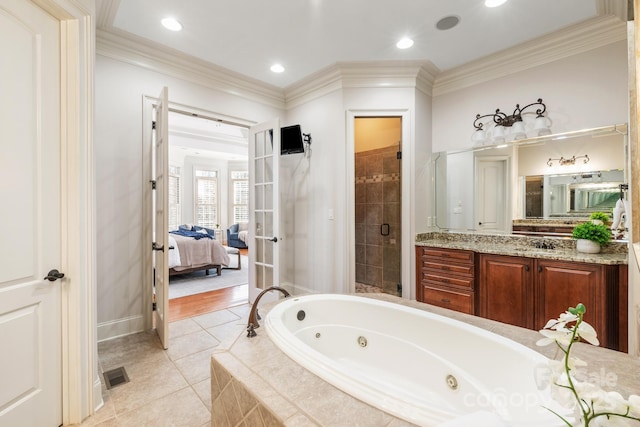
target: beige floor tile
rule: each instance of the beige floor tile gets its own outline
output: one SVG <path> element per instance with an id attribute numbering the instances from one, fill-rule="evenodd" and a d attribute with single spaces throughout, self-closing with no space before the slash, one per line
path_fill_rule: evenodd
<path id="1" fill-rule="evenodd" d="M 231 336 L 236 337 L 240 331 L 246 330 L 247 325 L 245 320 L 239 320 L 208 328 L 205 330 L 212 335 L 220 341 L 224 341 L 227 337 Z"/>
<path id="2" fill-rule="evenodd" d="M 175 338 L 169 343 L 169 348 L 166 352 L 170 359 L 174 361 L 189 355 L 202 351 L 216 347 L 219 343 L 219 341 L 204 330 Z"/>
<path id="3" fill-rule="evenodd" d="M 201 327 L 205 329 L 209 328 L 226 323 L 238 320 L 240 319 L 240 316 L 230 311 L 225 309 L 193 317 L 192 319 L 201 326 Z"/>
<path id="4" fill-rule="evenodd" d="M 171 339 L 192 333 L 197 332 L 203 329 L 200 325 L 191 318 L 180 320 L 173 322 L 169 323 L 169 339 Z"/>
<path id="5" fill-rule="evenodd" d="M 210 421 L 210 413 L 197 395 L 190 386 L 156 400 L 149 402 L 136 410 L 131 411 L 118 415 L 118 425 L 125 426 L 154 426 L 189 427 L 200 426 Z"/>
<path id="6" fill-rule="evenodd" d="M 211 388 L 210 379 L 206 379 L 192 386 L 195 391 L 198 395 L 207 409 L 211 412 Z"/>
<path id="7" fill-rule="evenodd" d="M 174 362 L 189 384 L 195 384 L 210 377 L 211 350 L 205 350 L 204 351 L 193 354 L 177 360 Z"/>
<path id="8" fill-rule="evenodd" d="M 177 368 L 171 362 L 166 362 L 155 367 L 150 366 L 147 371 L 139 371 L 129 376 L 131 382 L 119 385 L 110 390 L 110 394 L 114 404 L 117 415 L 132 410 L 136 409 L 149 402 L 168 395 L 188 386 L 184 378 Z"/>
<path id="9" fill-rule="evenodd" d="M 248 319 L 249 313 L 250 315 L 251 305 L 249 304 L 244 304 L 237 306 L 228 308 L 227 310 L 228 310 L 235 314 L 244 319 Z"/>

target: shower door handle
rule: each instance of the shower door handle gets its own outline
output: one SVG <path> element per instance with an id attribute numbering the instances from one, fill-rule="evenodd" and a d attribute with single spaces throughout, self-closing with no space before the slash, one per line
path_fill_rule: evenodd
<path id="1" fill-rule="evenodd" d="M 383 223 L 385 224 L 381 224 L 380 229 L 380 234 L 383 236 L 388 236 L 390 233 L 390 225 L 387 223 Z"/>

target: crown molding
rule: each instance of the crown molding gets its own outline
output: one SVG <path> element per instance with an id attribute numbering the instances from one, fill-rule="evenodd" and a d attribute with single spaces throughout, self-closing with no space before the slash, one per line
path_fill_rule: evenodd
<path id="1" fill-rule="evenodd" d="M 613 15 L 622 21 L 626 21 L 631 19 L 629 11 L 632 6 L 627 0 L 597 0 L 596 3 L 597 13 L 600 15 Z"/>
<path id="2" fill-rule="evenodd" d="M 96 0 L 97 14 L 97 18 L 96 25 L 98 29 L 106 29 L 112 27 L 117 11 L 120 5 L 120 0 Z"/>
<path id="3" fill-rule="evenodd" d="M 100 55 L 194 83 L 253 101 L 281 109 L 285 107 L 283 91 L 279 88 L 260 82 L 178 51 L 158 46 L 154 43 L 129 35 L 124 36 L 115 31 L 106 31 L 98 28 L 96 36 L 96 54 Z"/>
<path id="4" fill-rule="evenodd" d="M 430 96 L 434 79 L 439 71 L 434 65 L 426 61 L 377 61 L 373 62 L 344 62 L 338 63 L 317 72 L 294 84 L 289 86 L 285 89 L 286 107 L 291 108 L 298 106 L 339 89 L 352 88 L 415 88 Z"/>
<path id="5" fill-rule="evenodd" d="M 612 15 L 603 15 L 566 28 L 553 33 L 499 52 L 486 57 L 443 72 L 436 77 L 433 87 L 433 97 L 516 73 L 525 70 L 621 41 L 626 40 L 627 36 L 626 23 Z"/>

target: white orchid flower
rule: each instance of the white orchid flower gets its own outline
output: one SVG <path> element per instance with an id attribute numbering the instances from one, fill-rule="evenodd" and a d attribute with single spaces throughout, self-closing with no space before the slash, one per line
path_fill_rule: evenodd
<path id="1" fill-rule="evenodd" d="M 597 346 L 599 345 L 599 341 L 597 337 L 597 334 L 595 330 L 591 325 L 586 322 L 582 321 L 578 327 L 578 334 L 581 338 L 585 340 L 591 344 Z"/>
<path id="2" fill-rule="evenodd" d="M 554 342 L 557 342 L 566 346 L 570 344 L 572 336 L 572 331 L 565 328 L 561 329 L 543 329 L 539 331 L 545 338 L 540 339 L 536 343 L 536 345 L 541 346 L 545 346 Z"/>
<path id="3" fill-rule="evenodd" d="M 638 395 L 630 395 L 628 399 L 629 406 L 631 414 L 637 417 L 640 416 L 640 396 Z"/>

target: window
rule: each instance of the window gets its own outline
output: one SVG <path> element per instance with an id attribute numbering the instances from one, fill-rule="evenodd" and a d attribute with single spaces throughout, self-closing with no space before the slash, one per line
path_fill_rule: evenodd
<path id="1" fill-rule="evenodd" d="M 168 183 L 168 230 L 176 230 L 181 220 L 181 195 L 180 190 L 181 168 L 177 166 L 169 166 Z"/>
<path id="2" fill-rule="evenodd" d="M 233 215 L 232 213 L 233 223 L 247 223 L 249 214 L 248 210 L 249 194 L 249 184 L 248 177 L 249 179 L 248 171 L 231 171 L 231 180 L 233 203 L 232 202 Z"/>
<path id="3" fill-rule="evenodd" d="M 195 216 L 196 224 L 202 227 L 211 228 L 215 228 L 215 225 L 219 222 L 218 217 L 218 175 L 217 171 L 199 169 L 195 169 Z"/>

